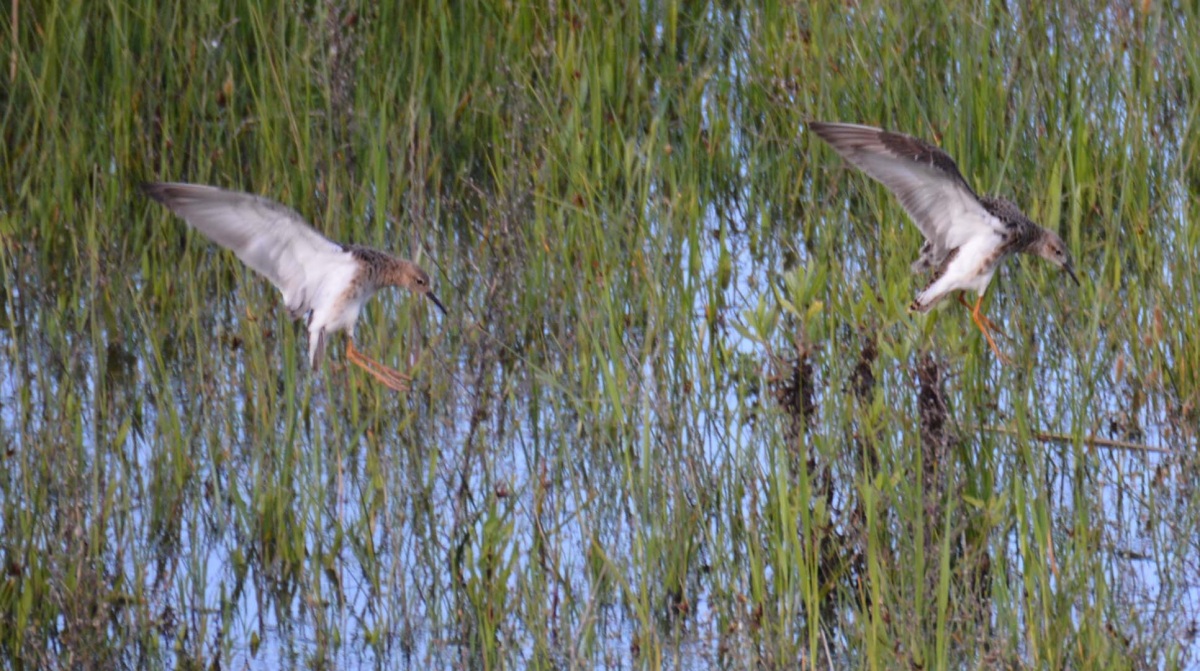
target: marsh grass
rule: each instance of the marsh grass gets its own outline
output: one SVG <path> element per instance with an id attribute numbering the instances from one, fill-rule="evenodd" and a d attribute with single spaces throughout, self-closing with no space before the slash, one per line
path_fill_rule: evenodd
<path id="1" fill-rule="evenodd" d="M 1196 664 L 1198 502 L 1195 485 L 1200 370 L 1196 110 L 1200 65 L 1195 7 L 1188 5 L 727 4 L 348 3 L 17 3 L 2 32 L 16 71 L 0 88 L 0 513 L 3 526 L 0 643 L 8 668 L 276 666 L 934 668 L 1185 668 Z M 1007 193 L 1066 239 L 1085 279 L 1078 289 L 1036 259 L 1008 263 L 986 300 L 1015 365 L 1002 368 L 957 306 L 916 318 L 904 312 L 919 284 L 907 271 L 920 240 L 894 199 L 807 135 L 811 118 L 871 122 L 940 141 L 980 191 Z M 415 375 L 414 392 L 395 396 L 346 363 L 338 342 L 319 371 L 307 370 L 304 329 L 286 319 L 276 290 L 137 192 L 150 179 L 189 180 L 254 191 L 290 204 L 332 238 L 387 247 L 430 268 L 449 317 L 401 293 L 374 300 L 358 326 L 359 345 Z M 1103 447 L 1094 437 L 1171 449 L 1170 454 Z"/>

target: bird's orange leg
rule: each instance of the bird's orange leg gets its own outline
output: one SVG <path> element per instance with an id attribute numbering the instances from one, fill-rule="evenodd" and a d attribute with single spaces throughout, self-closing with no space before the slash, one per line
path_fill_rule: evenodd
<path id="1" fill-rule="evenodd" d="M 987 330 L 996 332 L 1002 335 L 1006 335 L 1002 329 L 983 314 L 978 311 L 982 296 L 981 296 L 974 307 L 964 298 L 964 292 L 958 291 L 958 299 L 961 305 L 962 305 L 972 312 L 972 316 L 982 320 L 986 326 Z"/>
<path id="2" fill-rule="evenodd" d="M 971 312 L 973 320 L 985 337 L 990 347 L 1002 364 L 1006 365 L 1012 362 L 998 349 L 990 333 L 989 328 L 995 329 L 995 325 L 985 316 L 981 314 L 980 310 L 983 296 L 979 296 Z"/>
<path id="3" fill-rule="evenodd" d="M 383 364 L 373 360 L 361 354 L 355 347 L 352 340 L 347 339 L 347 358 L 353 363 L 357 365 L 388 387 L 399 392 L 406 392 L 410 390 L 411 377 L 403 374 Z"/>

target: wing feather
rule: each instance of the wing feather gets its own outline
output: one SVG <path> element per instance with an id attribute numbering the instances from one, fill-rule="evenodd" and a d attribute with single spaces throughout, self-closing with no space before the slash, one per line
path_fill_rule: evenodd
<path id="1" fill-rule="evenodd" d="M 147 194 L 170 209 L 211 240 L 232 251 L 247 265 L 270 280 L 283 294 L 288 307 L 296 317 L 309 310 L 328 293 L 329 277 L 350 275 L 356 266 L 352 256 L 339 244 L 327 238 L 312 227 L 294 210 L 266 198 L 209 186 L 179 183 L 151 183 L 142 185 Z M 334 269 L 346 272 L 330 273 Z"/>
<path id="2" fill-rule="evenodd" d="M 939 148 L 918 138 L 861 125 L 837 123 L 813 122 L 808 126 L 848 161 L 892 191 L 939 256 L 984 232 L 1004 233 L 1003 223 L 988 212 L 962 176 L 952 158 Z"/>

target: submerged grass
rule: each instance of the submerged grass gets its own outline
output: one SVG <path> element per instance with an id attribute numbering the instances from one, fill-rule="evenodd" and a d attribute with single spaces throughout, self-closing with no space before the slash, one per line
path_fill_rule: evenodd
<path id="1" fill-rule="evenodd" d="M 1198 500 L 1194 491 L 1200 377 L 1197 98 L 1200 58 L 1172 46 L 1198 43 L 1196 7 L 992 4 L 586 3 L 194 3 L 176 8 L 139 2 L 15 4 L 2 31 L 13 68 L 0 92 L 0 509 L 0 649 L 9 666 L 568 667 L 624 666 L 1185 668 L 1196 664 Z M 303 328 L 287 319 L 276 290 L 137 192 L 148 179 L 190 180 L 257 192 L 290 204 L 333 238 L 389 248 L 430 268 L 449 317 L 401 294 L 374 300 L 359 323 L 359 346 L 415 374 L 415 391 L 395 396 L 334 354 L 319 372 L 306 369 Z M 979 191 L 1009 194 L 1068 242 L 1085 282 L 1077 289 L 1035 259 L 1010 262 L 987 298 L 1015 365 L 1000 367 L 962 309 L 913 318 L 904 311 L 920 282 L 908 273 L 920 238 L 893 198 L 808 137 L 809 119 L 864 121 L 939 140 Z M 1170 449 L 1169 453 L 1105 448 L 1096 438 Z"/>

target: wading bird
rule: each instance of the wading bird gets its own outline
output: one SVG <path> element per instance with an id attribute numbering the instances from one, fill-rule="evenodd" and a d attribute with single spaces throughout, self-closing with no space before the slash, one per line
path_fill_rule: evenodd
<path id="1" fill-rule="evenodd" d="M 811 122 L 807 126 L 844 158 L 894 193 L 925 238 L 918 260 L 911 265 L 914 272 L 932 271 L 932 279 L 909 306 L 910 311 L 927 312 L 950 292 L 958 290 L 958 300 L 970 309 L 973 321 L 983 333 L 991 349 L 1003 363 L 1008 361 L 996 346 L 989 331 L 1000 330 L 980 310 L 985 290 L 998 266 L 1008 256 L 1020 252 L 1041 256 L 1065 271 L 1078 286 L 1079 282 L 1064 243 L 1058 235 L 1034 223 L 1012 202 L 1003 198 L 977 195 L 967 183 L 952 158 L 941 149 L 921 139 L 868 126 L 841 123 Z M 973 290 L 978 296 L 973 308 L 963 297 L 963 290 Z"/>
<path id="2" fill-rule="evenodd" d="M 363 304 L 382 287 L 403 287 L 429 298 L 445 315 L 446 309 L 432 292 L 430 276 L 414 263 L 366 246 L 336 243 L 315 230 L 295 211 L 274 201 L 254 195 L 207 186 L 181 183 L 147 183 L 142 186 L 147 194 L 173 211 L 212 241 L 234 252 L 244 263 L 270 280 L 281 292 L 293 320 L 308 314 L 309 360 L 314 371 L 322 360 L 328 335 L 338 331 L 347 332 L 347 358 L 393 390 L 407 391 L 412 378 L 361 354 L 353 344 L 353 328 Z"/>

